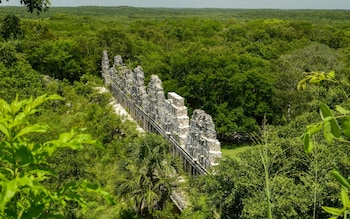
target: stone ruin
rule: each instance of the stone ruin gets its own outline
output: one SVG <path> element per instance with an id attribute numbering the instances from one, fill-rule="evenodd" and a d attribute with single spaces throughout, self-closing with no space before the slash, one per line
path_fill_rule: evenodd
<path id="1" fill-rule="evenodd" d="M 115 86 L 124 93 L 127 98 L 140 108 L 170 136 L 185 150 L 191 155 L 193 159 L 207 169 L 218 164 L 216 159 L 221 158 L 221 150 L 220 143 L 217 139 L 215 127 L 211 116 L 207 114 L 202 110 L 195 110 L 192 116 L 191 120 L 189 120 L 187 108 L 184 103 L 184 98 L 173 92 L 169 92 L 166 100 L 162 82 L 157 75 L 152 75 L 147 88 L 144 84 L 144 73 L 140 65 L 133 70 L 128 69 L 124 64 L 121 56 L 115 56 L 113 67 L 109 67 L 109 61 L 107 51 L 104 51 L 102 61 L 102 76 L 107 86 Z"/>
<path id="2" fill-rule="evenodd" d="M 193 113 L 190 123 L 190 130 L 187 139 L 185 149 L 190 153 L 192 157 L 205 167 L 209 167 L 216 163 L 216 159 L 221 157 L 221 147 L 220 143 L 217 139 L 215 127 L 211 115 L 207 114 L 202 110 L 196 109 Z"/>

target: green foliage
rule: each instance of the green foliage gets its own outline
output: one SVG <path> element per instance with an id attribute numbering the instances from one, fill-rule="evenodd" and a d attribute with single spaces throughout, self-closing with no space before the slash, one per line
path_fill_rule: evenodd
<path id="1" fill-rule="evenodd" d="M 325 81 L 329 81 L 334 82 L 335 73 L 334 71 L 330 71 L 330 72 L 326 74 L 323 72 L 316 72 L 304 73 L 305 75 L 304 79 L 303 79 L 298 83 L 297 88 L 298 90 L 302 90 L 306 89 L 306 85 L 307 83 L 314 84 L 318 84 Z"/>
<path id="2" fill-rule="evenodd" d="M 61 133 L 76 127 L 82 127 L 96 139 L 103 143 L 104 149 L 89 146 L 75 151 L 68 147 L 56 151 L 47 161 L 56 174 L 41 183 L 51 191 L 57 191 L 62 185 L 80 184 L 87 180 L 100 185 L 121 199 L 118 205 L 111 207 L 100 198 L 93 195 L 84 195 L 88 206 L 85 211 L 80 208 L 78 202 L 70 201 L 56 208 L 67 217 L 88 218 L 137 217 L 138 210 L 134 210 L 136 201 L 131 198 L 142 196 L 121 195 L 115 186 L 115 179 L 122 179 L 132 184 L 131 176 L 145 175 L 144 168 L 136 164 L 128 148 L 133 148 L 141 142 L 133 124 L 124 121 L 113 113 L 109 103 L 111 96 L 107 94 L 100 94 L 94 87 L 102 86 L 100 75 L 101 51 L 106 48 L 112 54 L 120 54 L 130 68 L 141 65 L 144 70 L 146 83 L 151 74 L 159 74 L 166 91 L 174 91 L 185 97 L 190 114 L 194 108 L 200 108 L 212 115 L 218 132 L 219 140 L 230 145 L 235 141 L 245 141 L 250 138 L 239 138 L 260 129 L 266 115 L 268 124 L 276 125 L 271 134 L 271 143 L 266 149 L 269 166 L 269 182 L 272 215 L 277 218 L 325 218 L 326 214 L 319 206 L 332 206 L 342 210 L 341 200 L 334 194 L 340 193 L 339 186 L 333 175 L 346 186 L 349 172 L 347 141 L 350 135 L 349 102 L 346 95 L 349 91 L 348 71 L 350 67 L 349 17 L 346 11 L 202 9 L 162 9 L 119 7 L 93 7 L 53 8 L 38 17 L 25 12 L 25 7 L 0 7 L 0 16 L 4 18 L 10 13 L 20 18 L 19 25 L 24 35 L 0 43 L 0 97 L 9 102 L 14 100 L 17 92 L 22 98 L 57 93 L 64 97 L 64 101 L 54 101 L 43 104 L 41 111 L 32 115 L 28 121 L 32 124 L 48 124 L 51 128 L 47 132 L 24 135 L 28 141 L 43 144 L 59 137 Z M 193 204 L 183 213 L 182 218 L 213 218 L 217 217 L 266 218 L 266 193 L 262 186 L 266 183 L 265 172 L 261 157 L 261 146 L 254 145 L 234 156 L 238 160 L 221 162 L 216 174 L 202 178 L 191 187 L 200 187 L 193 192 Z M 171 204 L 163 202 L 144 207 L 150 217 L 170 217 Z M 304 76 L 301 72 L 308 72 L 309 78 L 302 83 L 327 84 L 327 88 L 312 86 L 302 91 L 297 91 L 297 86 Z M 146 194 L 146 185 L 152 186 L 153 197 L 161 197 L 163 193 L 148 180 L 137 185 Z M 308 125 L 304 144 L 308 157 L 302 151 L 301 128 Z M 317 123 L 318 113 L 308 113 L 319 108 L 321 101 L 323 120 Z M 122 167 L 127 163 L 129 176 L 116 171 L 116 167 Z M 327 147 L 323 136 L 342 147 Z M 337 72 L 337 83 L 328 83 L 334 81 L 331 70 Z M 330 173 L 334 165 L 340 169 Z"/>
<path id="3" fill-rule="evenodd" d="M 118 170 L 119 176 L 116 181 L 117 185 L 117 194 L 125 199 L 134 209 L 138 216 L 143 217 L 148 217 L 156 210 L 163 209 L 168 201 L 174 186 L 176 185 L 178 176 L 177 174 L 179 166 L 174 157 L 169 153 L 170 145 L 160 136 L 152 134 L 147 134 L 134 142 L 133 144 L 128 147 L 123 161 L 119 165 Z"/>
<path id="4" fill-rule="evenodd" d="M 304 149 L 306 153 L 310 153 L 313 149 L 313 141 L 312 136 L 318 133 L 323 129 L 323 137 L 328 144 L 334 144 L 334 140 L 340 142 L 344 142 L 349 143 L 349 131 L 348 119 L 350 111 L 338 105 L 336 107 L 339 116 L 335 116 L 329 107 L 325 104 L 321 102 L 320 109 L 320 114 L 322 121 L 317 123 L 312 124 L 308 126 L 306 131 L 304 134 Z M 343 205 L 342 209 L 339 209 L 331 207 L 322 207 L 324 211 L 333 215 L 337 217 L 342 215 L 346 218 L 350 207 L 349 204 L 348 190 L 350 187 L 350 181 L 346 179 L 338 168 L 334 168 L 330 173 L 342 186 L 342 189 L 340 195 L 340 199 Z M 309 82 L 310 84 L 315 83 L 319 84 L 320 83 L 327 80 L 334 82 L 338 82 L 334 80 L 335 75 L 334 70 L 325 75 L 323 72 L 318 72 L 312 73 L 306 76 L 307 77 L 298 84 L 302 84 L 298 88 L 306 89 L 306 83 Z M 338 121 L 342 121 L 339 124 Z"/>
<path id="5" fill-rule="evenodd" d="M 20 59 L 16 56 L 18 58 L 17 62 L 13 63 L 8 69 L 0 64 L 0 74 L 2 79 L 0 82 L 0 93 L 2 98 L 9 102 L 15 99 L 16 93 L 20 96 L 27 98 L 31 96 L 41 96 L 44 92 L 44 85 L 43 78 L 38 73 L 34 71 L 28 63 Z"/>
<path id="6" fill-rule="evenodd" d="M 5 67 L 9 68 L 10 67 L 15 63 L 16 63 L 17 59 L 16 49 L 14 44 L 7 42 L 9 43 L 1 43 L 0 46 L 0 59 L 1 63 L 3 63 Z"/>
<path id="7" fill-rule="evenodd" d="M 82 206 L 86 206 L 86 202 L 81 194 L 85 192 L 94 192 L 104 196 L 111 203 L 113 203 L 111 196 L 98 186 L 85 181 L 79 184 L 75 183 L 67 184 L 54 191 L 49 190 L 44 184 L 48 180 L 54 175 L 54 171 L 48 165 L 47 159 L 57 151 L 63 148 L 70 148 L 74 150 L 82 149 L 84 144 L 96 144 L 96 141 L 92 140 L 90 135 L 80 133 L 76 130 L 66 133 L 60 134 L 59 139 L 40 143 L 30 142 L 26 136 L 35 133 L 46 133 L 49 127 L 38 123 L 32 125 L 29 121 L 29 116 L 39 112 L 38 106 L 49 100 L 62 100 L 62 98 L 56 95 L 48 96 L 44 95 L 34 99 L 32 98 L 20 101 L 16 98 L 12 103 L 8 103 L 0 98 L 0 131 L 2 135 L 0 145 L 2 149 L 0 155 L 2 163 L 0 170 L 1 174 L 0 210 L 2 217 L 11 218 L 36 218 L 40 217 L 47 218 L 57 218 L 61 215 L 60 208 L 55 208 L 54 205 L 58 205 L 65 206 L 68 201 L 76 201 Z"/>
<path id="8" fill-rule="evenodd" d="M 322 119 L 322 122 L 312 124 L 308 126 L 306 131 L 304 135 L 304 144 L 305 152 L 309 153 L 312 149 L 313 144 L 311 137 L 322 129 L 323 129 L 323 136 L 328 144 L 332 144 L 333 140 L 335 139 L 339 141 L 349 141 L 349 135 L 350 130 L 349 129 L 348 120 L 350 111 L 346 109 L 339 105 L 336 106 L 336 109 L 340 115 L 336 117 L 327 105 L 321 102 L 320 107 L 320 115 Z M 336 74 L 332 71 L 325 75 L 323 72 L 314 72 L 308 75 L 299 83 L 298 88 L 301 89 L 306 89 L 306 83 L 309 82 L 310 84 L 315 83 L 319 83 L 327 80 L 334 82 L 334 75 Z M 340 126 L 338 121 L 341 121 Z"/>
<path id="9" fill-rule="evenodd" d="M 236 171 L 239 166 L 238 162 L 229 158 L 225 158 L 220 161 L 220 165 L 215 168 L 212 174 L 205 176 L 199 178 L 194 181 L 194 186 L 203 194 L 208 197 L 205 200 L 204 205 L 208 206 L 213 206 L 214 209 L 209 210 L 216 212 L 220 214 L 220 218 L 238 218 L 242 216 L 243 205 L 241 197 L 243 196 L 243 192 L 236 182 L 235 177 Z M 195 211 L 201 209 L 198 205 L 202 204 L 199 202 L 194 202 L 195 206 Z"/>
<path id="10" fill-rule="evenodd" d="M 70 40 L 60 40 L 52 42 L 50 41 L 45 41 L 41 46 L 33 51 L 32 58 L 29 60 L 34 68 L 45 74 L 58 79 L 67 79 L 72 82 L 79 79 L 82 73 L 82 70 L 79 63 L 81 62 L 79 55 L 76 53 L 77 47 L 74 41 Z"/>
<path id="11" fill-rule="evenodd" d="M 17 39 L 23 36 L 23 32 L 22 28 L 20 24 L 20 18 L 15 15 L 7 15 L 2 21 L 0 25 L 1 31 L 0 30 L 0 35 L 6 40 L 13 39 Z"/>
<path id="12" fill-rule="evenodd" d="M 221 141 L 229 142 L 234 140 L 234 133 L 250 133 L 258 130 L 265 114 L 269 124 L 284 124 L 316 106 L 312 99 L 318 91 L 324 93 L 324 90 L 316 90 L 297 92 L 295 88 L 302 76 L 294 72 L 308 72 L 318 70 L 328 72 L 331 68 L 341 73 L 347 67 L 344 61 L 347 55 L 346 49 L 348 45 L 345 24 L 335 23 L 334 26 L 323 24 L 331 18 L 340 21 L 345 21 L 343 12 L 317 12 L 328 16 L 321 22 L 315 19 L 316 12 L 310 11 L 309 17 L 303 12 L 285 12 L 293 17 L 288 17 L 277 11 L 265 11 L 264 15 L 260 12 L 253 10 L 204 10 L 147 9 L 123 7 L 109 8 L 86 8 L 57 8 L 41 15 L 46 19 L 22 19 L 25 36 L 16 50 L 25 54 L 26 58 L 35 70 L 58 79 L 67 79 L 72 83 L 86 73 L 99 75 L 100 67 L 100 55 L 103 49 L 107 49 L 113 54 L 120 54 L 131 67 L 141 64 L 145 72 L 146 82 L 151 74 L 158 74 L 162 80 L 166 91 L 174 91 L 186 98 L 190 113 L 194 108 L 200 108 L 212 115 Z M 327 102 L 341 100 L 335 91 Z M 23 17 L 33 18 L 26 13 L 17 12 Z M 266 20 L 254 19 L 259 17 L 270 18 Z M 229 14 L 235 12 L 235 19 Z M 336 31 L 336 39 L 332 40 Z"/>

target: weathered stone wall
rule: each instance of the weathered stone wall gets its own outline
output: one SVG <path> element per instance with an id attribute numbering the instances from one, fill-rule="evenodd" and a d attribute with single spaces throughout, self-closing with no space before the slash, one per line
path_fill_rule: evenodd
<path id="1" fill-rule="evenodd" d="M 195 159 L 202 165 L 206 168 L 216 165 L 216 159 L 221 157 L 221 151 L 220 142 L 217 140 L 215 126 L 213 122 L 212 117 L 208 114 L 207 114 L 202 110 L 196 109 L 198 110 L 194 110 L 190 123 L 190 131 L 188 135 L 186 145 L 186 149 L 194 159 Z"/>
<path id="2" fill-rule="evenodd" d="M 109 61 L 107 51 L 104 51 L 102 61 L 102 75 L 107 86 L 116 86 L 124 93 L 127 98 L 140 108 L 154 121 L 164 130 L 167 135 L 172 137 L 175 141 L 191 155 L 193 159 L 200 163 L 203 167 L 207 169 L 217 164 L 217 158 L 221 158 L 220 142 L 217 140 L 215 126 L 211 116 L 207 114 L 202 110 L 195 110 L 190 122 L 189 120 L 187 107 L 184 104 L 184 98 L 173 92 L 169 92 L 166 100 L 161 80 L 157 76 L 153 74 L 147 87 L 144 84 L 144 73 L 141 67 L 139 66 L 133 70 L 128 69 L 124 64 L 121 56 L 115 56 L 113 67 L 109 67 Z"/>

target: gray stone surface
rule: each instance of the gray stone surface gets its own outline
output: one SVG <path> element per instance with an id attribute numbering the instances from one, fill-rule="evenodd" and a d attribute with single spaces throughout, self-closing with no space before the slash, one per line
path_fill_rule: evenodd
<path id="1" fill-rule="evenodd" d="M 202 110 L 196 109 L 193 113 L 190 123 L 190 128 L 188 136 L 187 135 L 186 149 L 191 155 L 195 159 L 206 168 L 209 168 L 213 166 L 217 165 L 217 159 L 221 157 L 221 149 L 220 142 L 217 140 L 216 135 L 215 125 L 214 124 L 211 116 Z"/>
<path id="2" fill-rule="evenodd" d="M 156 122 L 162 126 L 164 122 L 164 110 L 165 100 L 164 91 L 162 86 L 162 82 L 157 75 L 152 75 L 149 83 L 147 91 L 149 99 L 149 105 L 150 103 L 148 114 L 149 112 L 150 117 L 156 121 Z M 163 117 L 163 122 L 162 120 Z"/>
<path id="3" fill-rule="evenodd" d="M 103 52 L 102 63 L 101 61 L 102 71 L 102 76 L 104 79 L 106 85 L 109 85 L 111 81 L 110 77 L 109 76 L 109 60 L 108 56 L 107 51 L 104 50 Z"/>
<path id="4" fill-rule="evenodd" d="M 124 65 L 123 64 L 123 60 L 121 56 L 120 55 L 116 55 L 114 58 L 114 63 L 113 67 L 116 68 L 118 66 Z"/>

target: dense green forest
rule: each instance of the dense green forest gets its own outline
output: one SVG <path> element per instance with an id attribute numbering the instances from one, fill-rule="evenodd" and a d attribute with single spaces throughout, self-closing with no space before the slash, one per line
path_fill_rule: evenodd
<path id="1" fill-rule="evenodd" d="M 341 185 L 329 172 L 336 166 L 345 176 L 349 175 L 349 142 L 343 139 L 331 141 L 307 127 L 321 119 L 318 112 L 321 103 L 333 109 L 338 105 L 343 106 L 341 114 L 348 115 L 350 86 L 349 81 L 350 59 L 350 11 L 308 10 L 249 10 L 227 9 L 182 9 L 115 7 L 110 8 L 102 7 L 53 8 L 39 15 L 27 13 L 24 7 L 0 7 L 0 98 L 16 107 L 16 95 L 21 100 L 48 94 L 57 94 L 63 98 L 44 102 L 38 112 L 32 114 L 26 123 L 49 125 L 49 129 L 43 133 L 34 133 L 21 141 L 45 143 L 74 128 L 90 135 L 100 143 L 77 148 L 69 147 L 58 150 L 45 162 L 56 174 L 40 182 L 48 189 L 56 190 L 69 183 L 81 183 L 87 180 L 112 195 L 116 205 L 111 205 L 96 193 L 82 193 L 86 203 L 75 197 L 65 198 L 64 204 L 56 204 L 47 209 L 43 204 L 46 213 L 52 211 L 67 218 L 265 218 L 271 215 L 275 218 L 324 218 L 330 215 L 321 206 L 341 207 L 348 192 L 341 192 Z M 110 104 L 111 94 L 101 93 L 95 88 L 104 86 L 100 75 L 102 50 L 108 50 L 109 54 L 120 54 L 131 69 L 141 64 L 147 81 L 152 74 L 159 75 L 166 91 L 173 91 L 184 97 L 191 113 L 195 109 L 203 109 L 212 116 L 226 155 L 210 175 L 188 179 L 180 185 L 175 185 L 176 180 L 162 171 L 177 171 L 185 177 L 177 161 L 166 153 L 169 146 L 160 137 L 150 134 L 141 134 L 136 131 L 136 125 L 115 114 Z M 190 205 L 182 214 L 175 213 L 168 197 L 172 189 L 181 186 L 188 194 Z M 20 215 L 30 214 L 24 189 L 20 195 L 14 196 L 20 205 L 0 206 L 1 214 L 9 217 L 20 208 L 24 209 Z M 312 83 L 304 89 L 297 90 L 298 84 L 307 74 L 317 71 L 335 74 L 317 74 L 305 81 Z M 305 130 L 312 131 L 313 149 L 308 148 L 304 153 L 305 134 Z M 1 128 L 0 143 L 11 142 Z M 336 120 L 344 117 L 336 117 L 331 124 L 333 129 Z M 347 127 L 347 120 L 342 119 L 343 128 Z M 1 152 L 1 159 L 9 153 Z M 348 137 L 346 128 L 343 133 Z"/>

